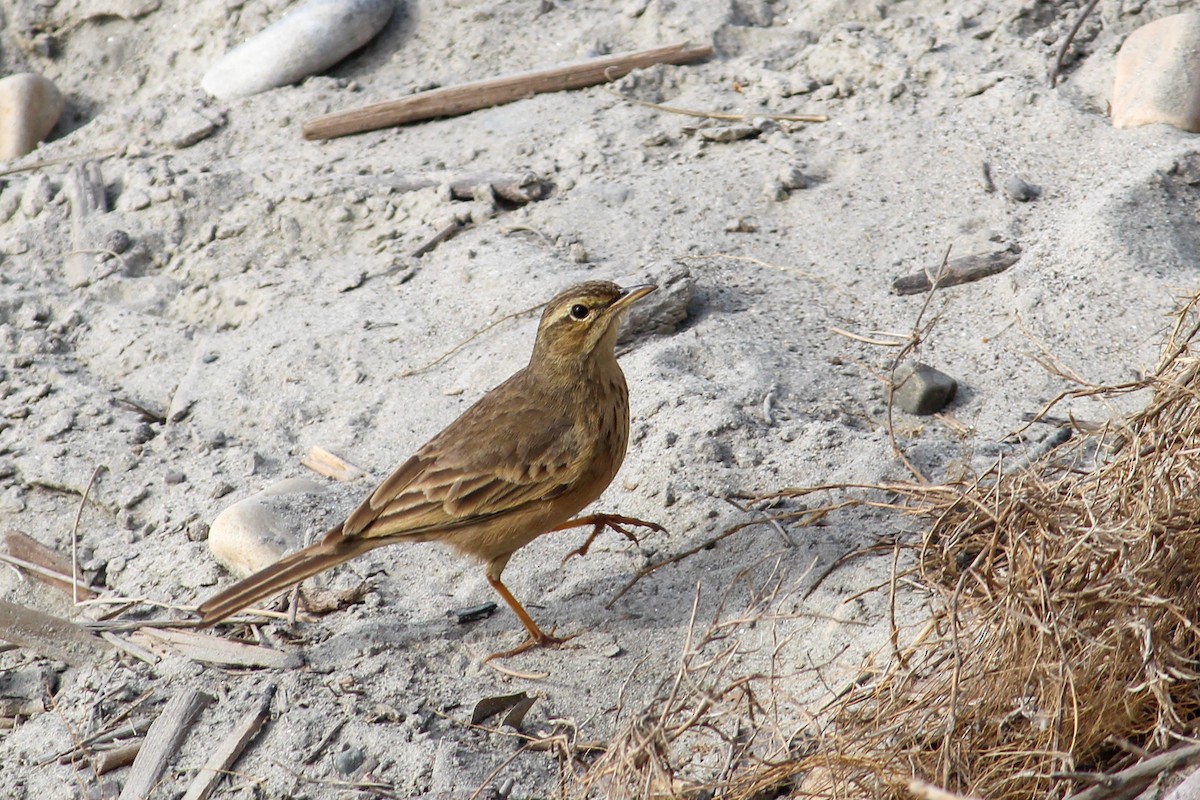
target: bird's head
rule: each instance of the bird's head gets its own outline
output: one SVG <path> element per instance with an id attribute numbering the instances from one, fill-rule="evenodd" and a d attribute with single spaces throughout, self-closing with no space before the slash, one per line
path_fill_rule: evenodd
<path id="1" fill-rule="evenodd" d="M 623 317 L 631 305 L 657 288 L 654 284 L 642 284 L 623 288 L 608 281 L 590 281 L 566 289 L 548 302 L 541 318 L 532 362 L 565 367 L 585 361 L 598 353 L 612 354 Z"/>

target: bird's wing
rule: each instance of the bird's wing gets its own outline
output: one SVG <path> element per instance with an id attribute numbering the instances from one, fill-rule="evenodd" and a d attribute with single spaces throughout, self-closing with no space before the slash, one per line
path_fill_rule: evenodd
<path id="1" fill-rule="evenodd" d="M 490 402 L 490 393 L 445 429 L 381 483 L 368 498 L 341 526 L 341 536 L 370 538 L 451 530 L 504 514 L 538 501 L 551 499 L 569 490 L 580 478 L 590 453 L 582 452 L 574 424 L 568 416 L 549 414 L 528 404 L 508 402 Z"/>

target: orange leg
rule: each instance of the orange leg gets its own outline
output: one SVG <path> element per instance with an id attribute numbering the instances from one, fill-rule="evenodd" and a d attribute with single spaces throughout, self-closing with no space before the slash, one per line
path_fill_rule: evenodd
<path id="1" fill-rule="evenodd" d="M 582 546 L 568 553 L 563 560 L 563 564 L 573 556 L 582 556 L 586 555 L 592 543 L 604 529 L 609 528 L 622 535 L 635 544 L 639 543 L 638 539 L 627 526 L 641 527 L 661 533 L 665 533 L 666 529 L 658 524 L 626 516 L 600 514 L 577 518 L 564 522 L 550 531 L 559 531 L 581 526 L 592 525 L 593 529 Z"/>
<path id="2" fill-rule="evenodd" d="M 525 642 L 517 647 L 510 650 L 491 654 L 485 661 L 489 661 L 498 658 L 507 658 L 519 654 L 535 647 L 547 647 L 564 643 L 575 637 L 559 638 L 543 632 L 525 609 L 500 579 L 489 574 L 488 579 L 489 583 L 512 609 L 530 634 L 530 638 Z"/>

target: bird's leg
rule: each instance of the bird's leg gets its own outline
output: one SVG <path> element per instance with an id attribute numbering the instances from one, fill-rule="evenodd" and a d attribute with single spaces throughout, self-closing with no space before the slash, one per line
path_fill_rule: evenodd
<path id="1" fill-rule="evenodd" d="M 526 642 L 511 650 L 494 653 L 487 657 L 486 661 L 514 656 L 535 647 L 547 647 L 564 643 L 575 637 L 559 638 L 543 632 L 529 614 L 501 580 L 499 576 L 493 576 L 489 573 L 487 577 L 490 584 L 516 614 L 531 636 Z"/>
<path id="2" fill-rule="evenodd" d="M 592 543 L 605 528 L 609 528 L 622 535 L 635 544 L 639 544 L 639 540 L 628 527 L 641 527 L 661 533 L 665 533 L 666 529 L 660 525 L 635 518 L 617 515 L 597 514 L 569 520 L 551 529 L 551 531 L 558 531 L 592 524 L 593 529 L 583 544 L 578 548 L 568 553 L 563 560 L 563 564 L 573 556 L 582 556 L 586 555 Z"/>

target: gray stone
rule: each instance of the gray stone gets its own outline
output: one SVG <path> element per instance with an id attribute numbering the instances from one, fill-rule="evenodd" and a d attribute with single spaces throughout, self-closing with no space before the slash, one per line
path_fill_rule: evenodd
<path id="1" fill-rule="evenodd" d="M 1165 123 L 1190 132 L 1200 132 L 1200 12 L 1187 12 L 1158 19 L 1139 28 L 1128 36 L 1117 55 L 1111 111 L 1114 128 L 1131 128 L 1154 123 Z"/>
<path id="2" fill-rule="evenodd" d="M 64 98 L 53 83 L 43 76 L 33 73 L 21 73 L 3 78 L 0 82 L 0 160 L 13 159 L 32 152 L 49 134 L 59 119 L 65 106 Z"/>
<path id="3" fill-rule="evenodd" d="M 1042 190 L 1040 186 L 1029 183 L 1020 177 L 1015 175 L 1006 180 L 1004 184 L 1004 189 L 1010 198 L 1019 202 L 1028 202 L 1033 200 L 1040 196 Z"/>
<path id="4" fill-rule="evenodd" d="M 212 135 L 218 128 L 217 124 L 207 117 L 193 110 L 184 110 L 180 112 L 170 115 L 154 133 L 155 141 L 173 148 L 180 149 L 189 147 Z"/>
<path id="5" fill-rule="evenodd" d="M 220 99 L 229 100 L 245 97 L 280 86 L 291 84 L 327 69 L 370 41 L 390 19 L 395 7 L 395 0 L 310 0 L 229 52 L 208 70 L 201 81 L 204 90 Z"/>
<path id="6" fill-rule="evenodd" d="M 620 335 L 619 343 L 627 343 L 639 335 L 648 333 L 663 334 L 674 332 L 686 318 L 695 290 L 694 280 L 688 268 L 675 262 L 664 262 L 650 267 L 642 275 L 619 279 L 618 284 L 625 286 L 640 283 L 655 283 L 659 288 L 634 305 L 628 313 L 625 325 Z"/>
<path id="7" fill-rule="evenodd" d="M 938 412 L 951 402 L 956 392 L 957 384 L 954 379 L 934 368 L 921 363 L 901 365 L 895 372 L 895 385 L 892 396 L 894 405 L 902 410 L 915 415 L 930 415 Z"/>
<path id="8" fill-rule="evenodd" d="M 351 775 L 362 765 L 365 759 L 365 755 L 362 749 L 354 746 L 348 746 L 334 756 L 334 764 L 337 771 L 343 775 Z"/>

